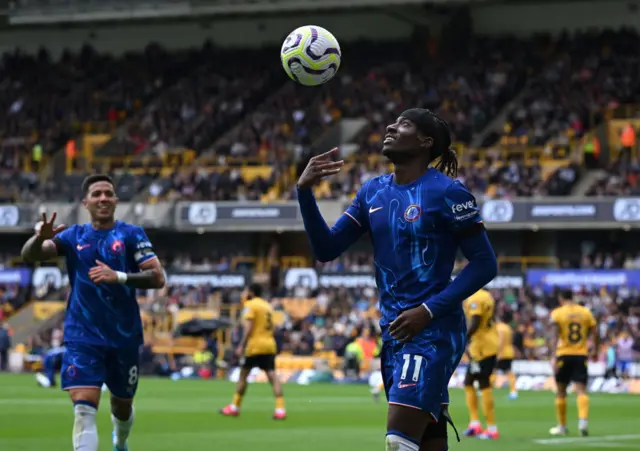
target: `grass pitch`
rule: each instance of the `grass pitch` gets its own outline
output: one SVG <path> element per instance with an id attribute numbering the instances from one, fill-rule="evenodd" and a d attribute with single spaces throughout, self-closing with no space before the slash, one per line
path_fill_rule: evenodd
<path id="1" fill-rule="evenodd" d="M 284 423 L 271 420 L 273 401 L 268 384 L 254 384 L 249 388 L 240 418 L 222 418 L 216 411 L 230 402 L 233 391 L 232 383 L 219 381 L 143 379 L 140 383 L 136 404 L 136 423 L 129 442 L 131 451 L 161 451 L 222 450 L 247 451 L 275 449 L 279 451 L 327 451 L 367 451 L 384 449 L 386 404 L 373 402 L 366 385 L 284 385 L 289 417 Z M 590 437 L 582 438 L 577 435 L 575 397 L 569 397 L 569 425 L 572 435 L 565 438 L 550 438 L 546 431 L 555 424 L 552 392 L 523 392 L 516 401 L 507 400 L 507 392 L 499 391 L 495 394 L 497 418 L 501 436 L 500 441 L 484 441 L 463 438 L 461 443 L 450 440 L 450 451 L 522 451 L 545 450 L 551 451 L 638 450 L 640 439 L 640 396 L 596 394 L 591 397 Z M 68 451 L 72 448 L 71 439 L 73 412 L 66 394 L 57 389 L 44 389 L 37 387 L 33 375 L 1 375 L 0 380 L 0 451 Z M 99 411 L 100 451 L 111 451 L 111 427 L 107 401 Z M 453 389 L 451 413 L 461 433 L 468 421 L 464 405 L 464 393 Z"/>

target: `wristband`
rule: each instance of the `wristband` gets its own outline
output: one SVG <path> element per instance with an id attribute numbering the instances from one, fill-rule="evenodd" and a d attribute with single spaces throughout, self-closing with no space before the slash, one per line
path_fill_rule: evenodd
<path id="1" fill-rule="evenodd" d="M 117 282 L 121 284 L 123 284 L 127 282 L 128 278 L 127 274 L 123 272 L 117 271 L 116 272 L 117 278 Z"/>
<path id="2" fill-rule="evenodd" d="M 432 312 L 429 307 L 428 307 L 426 303 L 422 303 L 424 304 L 421 304 L 425 309 L 428 313 L 431 318 L 432 320 L 434 316 Z"/>

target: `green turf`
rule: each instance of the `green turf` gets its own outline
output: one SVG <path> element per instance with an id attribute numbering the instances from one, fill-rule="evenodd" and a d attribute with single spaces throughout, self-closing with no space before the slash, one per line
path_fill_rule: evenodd
<path id="1" fill-rule="evenodd" d="M 274 422 L 270 418 L 274 406 L 268 385 L 258 384 L 252 385 L 246 398 L 242 415 L 238 418 L 223 418 L 216 411 L 230 401 L 234 385 L 224 382 L 145 379 L 141 382 L 136 403 L 137 420 L 130 441 L 131 451 L 164 451 L 217 450 L 252 451 L 259 449 L 276 449 L 280 451 L 367 451 L 384 449 L 385 404 L 373 404 L 367 386 L 314 385 L 310 386 L 284 385 L 289 417 L 285 422 Z M 620 395 L 593 395 L 591 402 L 591 437 L 584 439 L 576 436 L 575 398 L 570 398 L 569 419 L 573 435 L 556 443 L 535 443 L 548 438 L 547 431 L 554 423 L 552 393 L 521 393 L 520 399 L 513 401 L 506 400 L 506 393 L 498 391 L 496 395 L 497 418 L 502 437 L 496 443 L 463 438 L 461 443 L 451 443 L 451 451 L 483 450 L 502 451 L 547 450 L 551 451 L 606 450 L 637 450 L 640 439 L 640 423 L 638 415 L 640 397 Z M 58 390 L 38 388 L 32 375 L 2 375 L 0 379 L 0 451 L 71 451 L 72 409 L 66 395 Z M 452 414 L 460 429 L 465 428 L 467 421 L 462 390 L 452 390 Z M 111 426 L 107 408 L 99 412 L 100 451 L 110 451 Z"/>

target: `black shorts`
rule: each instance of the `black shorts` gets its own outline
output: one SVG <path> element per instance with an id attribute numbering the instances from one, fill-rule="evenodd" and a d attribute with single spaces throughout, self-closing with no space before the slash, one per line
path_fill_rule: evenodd
<path id="1" fill-rule="evenodd" d="M 271 371 L 275 370 L 275 354 L 264 354 L 260 355 L 254 355 L 245 357 L 241 368 L 250 370 L 256 367 L 264 371 Z"/>
<path id="2" fill-rule="evenodd" d="M 471 386 L 476 381 L 483 381 L 488 382 L 490 377 L 491 376 L 496 365 L 497 356 L 492 356 L 481 360 L 477 362 L 470 362 L 467 371 L 465 378 L 465 386 Z"/>
<path id="3" fill-rule="evenodd" d="M 512 368 L 512 365 L 513 359 L 501 359 L 497 361 L 496 365 L 496 369 L 503 372 L 510 372 Z"/>
<path id="4" fill-rule="evenodd" d="M 448 436 L 447 429 L 448 424 L 451 424 L 457 436 L 458 434 L 454 424 L 448 411 L 448 406 L 444 405 L 441 411 L 440 416 L 437 422 L 433 422 L 429 424 L 426 428 L 421 441 L 424 443 L 434 439 L 443 439 L 447 440 Z"/>
<path id="5" fill-rule="evenodd" d="M 588 362 L 586 356 L 572 356 L 569 355 L 565 356 L 557 357 L 557 364 L 555 378 L 556 382 L 567 385 L 572 382 L 586 384 L 588 380 Z"/>

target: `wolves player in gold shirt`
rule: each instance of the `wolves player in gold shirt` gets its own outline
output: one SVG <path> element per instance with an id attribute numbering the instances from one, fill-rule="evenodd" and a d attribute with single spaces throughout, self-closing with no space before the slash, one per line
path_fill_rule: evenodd
<path id="1" fill-rule="evenodd" d="M 470 415 L 470 424 L 465 432 L 465 436 L 474 436 L 484 439 L 497 439 L 499 435 L 495 420 L 494 401 L 490 379 L 496 364 L 496 358 L 498 351 L 498 334 L 494 322 L 495 301 L 490 293 L 485 290 L 480 290 L 473 295 L 464 302 L 464 308 L 468 324 L 467 340 L 468 344 L 467 353 L 469 360 L 469 365 L 465 379 L 465 388 L 466 400 Z M 477 380 L 482 396 L 483 413 L 487 424 L 487 429 L 483 431 L 478 414 L 478 396 L 474 384 Z"/>
<path id="2" fill-rule="evenodd" d="M 256 367 L 264 371 L 272 387 L 276 399 L 273 420 L 284 420 L 286 416 L 285 404 L 283 396 L 281 384 L 275 371 L 275 360 L 277 349 L 274 336 L 273 309 L 269 303 L 262 298 L 262 286 L 253 283 L 245 292 L 245 302 L 243 312 L 243 337 L 236 351 L 236 355 L 244 357 L 235 394 L 232 403 L 221 409 L 220 414 L 227 416 L 238 416 L 243 398 L 247 387 L 247 379 L 252 369 Z"/>
<path id="3" fill-rule="evenodd" d="M 495 325 L 498 333 L 498 349 L 496 369 L 506 375 L 508 379 L 510 387 L 509 399 L 517 399 L 518 395 L 516 387 L 516 379 L 512 369 L 512 363 L 515 356 L 515 348 L 513 344 L 513 330 L 509 323 L 513 320 L 511 311 L 505 311 L 502 316 L 502 320 Z"/>
<path id="4" fill-rule="evenodd" d="M 593 346 L 595 356 L 599 346 L 597 326 L 595 318 L 589 309 L 573 302 L 573 294 L 569 291 L 561 291 L 559 298 L 560 306 L 551 312 L 551 319 L 555 329 L 551 345 L 551 359 L 554 370 L 557 387 L 555 404 L 558 424 L 549 431 L 553 435 L 566 435 L 568 431 L 566 423 L 566 402 L 567 388 L 571 381 L 575 383 L 577 398 L 579 429 L 583 437 L 588 435 L 589 398 L 586 391 L 586 386 L 588 378 L 588 347 L 589 337 L 593 336 Z"/>

